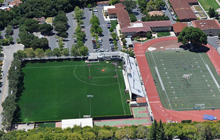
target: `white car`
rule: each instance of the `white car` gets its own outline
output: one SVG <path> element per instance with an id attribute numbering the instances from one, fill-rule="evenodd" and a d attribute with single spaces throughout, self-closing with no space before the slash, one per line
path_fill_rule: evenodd
<path id="1" fill-rule="evenodd" d="M 96 9 L 94 9 L 93 12 L 98 12 L 98 10 Z"/>

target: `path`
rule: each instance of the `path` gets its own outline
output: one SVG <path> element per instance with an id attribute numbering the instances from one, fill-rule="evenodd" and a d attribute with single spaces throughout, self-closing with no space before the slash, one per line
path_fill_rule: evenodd
<path id="1" fill-rule="evenodd" d="M 19 50 L 23 50 L 23 46 L 18 44 L 14 44 L 14 45 L 7 46 L 3 46 L 4 59 L 2 69 L 4 75 L 3 76 L 1 80 L 2 84 L 2 87 L 0 88 L 2 92 L 0 94 L 0 105 L 5 100 L 8 95 L 8 81 L 7 74 L 8 76 L 8 71 L 11 65 L 11 61 L 13 60 L 13 54 Z M 2 126 L 1 127 L 2 122 L 2 116 L 0 115 L 0 129 Z M 3 109 L 1 105 L 0 107 L 0 113 L 1 114 Z"/>

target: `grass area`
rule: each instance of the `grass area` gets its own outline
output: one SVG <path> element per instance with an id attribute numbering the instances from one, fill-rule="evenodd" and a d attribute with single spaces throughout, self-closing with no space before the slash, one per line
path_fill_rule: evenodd
<path id="1" fill-rule="evenodd" d="M 166 36 L 170 36 L 170 32 L 157 32 L 157 36 L 160 37 Z"/>
<path id="2" fill-rule="evenodd" d="M 112 20 L 110 21 L 111 23 L 111 27 L 114 29 L 116 29 L 116 27 L 118 23 L 118 21 L 116 20 Z"/>
<path id="3" fill-rule="evenodd" d="M 198 0 L 206 12 L 207 11 L 208 11 L 210 7 L 214 7 L 215 10 L 219 8 L 220 6 L 218 4 L 215 0 Z"/>
<path id="4" fill-rule="evenodd" d="M 119 64 L 120 68 L 115 66 L 111 64 L 111 60 L 107 63 L 103 61 L 98 63 L 92 63 L 90 67 L 83 61 L 62 61 L 60 62 L 56 61 L 48 62 L 48 61 L 43 63 L 37 62 L 33 63 L 29 62 L 21 69 L 24 74 L 24 89 L 21 94 L 18 101 L 19 110 L 21 115 L 14 119 L 20 122 L 41 121 L 52 121 L 64 119 L 69 119 L 83 117 L 83 115 L 90 115 L 90 106 L 91 108 L 91 113 L 93 117 L 98 116 L 106 116 L 129 115 L 131 114 L 129 106 L 126 102 L 124 89 L 125 89 L 124 79 L 122 73 L 122 64 L 120 61 Z M 88 98 L 87 95 L 93 95 L 93 98 Z M 90 80 L 89 77 L 93 77 Z M 91 100 L 91 106 L 89 105 Z M 118 75 L 118 77 L 114 76 Z"/>
<path id="5" fill-rule="evenodd" d="M 146 56 L 150 67 L 153 78 L 154 78 L 156 87 L 160 97 L 160 99 L 164 107 L 168 109 L 179 110 L 191 110 L 195 107 L 200 107 L 203 105 L 206 107 L 202 109 L 220 108 L 220 103 L 219 105 L 220 97 L 220 92 L 211 74 L 212 73 L 217 81 L 218 84 L 220 84 L 220 78 L 211 62 L 208 57 L 206 53 L 195 53 L 183 50 L 178 52 L 174 51 L 160 51 L 146 52 Z M 211 71 L 211 73 L 207 70 L 206 63 Z M 184 74 L 188 75 L 188 78 L 183 78 Z M 161 78 L 161 82 L 159 79 L 159 74 Z M 158 70 L 157 74 L 155 66 Z M 162 86 L 164 86 L 164 91 L 162 87 Z"/>
<path id="6" fill-rule="evenodd" d="M 52 24 L 52 19 L 53 21 L 52 17 L 47 17 L 49 18 L 46 18 L 45 22 L 49 24 Z"/>
<path id="7" fill-rule="evenodd" d="M 39 123 L 39 127 L 44 128 L 48 127 L 55 128 L 55 122 L 50 122 L 52 123 Z"/>
<path id="8" fill-rule="evenodd" d="M 202 10 L 199 5 L 195 5 L 194 7 L 196 11 L 202 11 Z"/>

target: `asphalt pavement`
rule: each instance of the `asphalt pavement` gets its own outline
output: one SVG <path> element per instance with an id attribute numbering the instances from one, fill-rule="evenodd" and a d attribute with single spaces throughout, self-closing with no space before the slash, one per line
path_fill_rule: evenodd
<path id="1" fill-rule="evenodd" d="M 13 54 L 19 50 L 23 50 L 24 49 L 23 45 L 17 44 L 13 44 L 15 45 L 3 46 L 4 59 L 2 68 L 3 74 L 1 81 L 3 85 L 1 86 L 3 87 L 0 87 L 1 92 L 0 93 L 0 104 L 2 104 L 2 103 L 8 95 L 8 81 L 7 74 L 8 76 L 8 71 L 11 65 L 11 61 L 13 60 Z M 0 114 L 0 129 L 1 127 L 2 121 L 2 117 Z M 1 115 L 3 108 L 2 110 L 2 106 L 0 106 L 0 113 Z"/>
<path id="2" fill-rule="evenodd" d="M 82 9 L 84 10 L 84 15 L 83 20 L 84 24 L 84 28 L 81 29 L 84 30 L 84 31 L 86 35 L 85 41 L 84 45 L 89 49 L 89 52 L 93 52 L 93 48 L 91 40 L 92 40 L 91 34 L 90 31 L 90 22 L 89 24 L 90 19 L 92 16 L 92 11 L 91 11 L 87 8 Z"/>
<path id="3" fill-rule="evenodd" d="M 137 21 L 142 21 L 141 18 L 145 16 L 141 13 L 141 12 L 137 4 L 137 7 L 134 9 L 132 11 L 136 17 L 137 19 Z"/>
<path id="4" fill-rule="evenodd" d="M 217 43 L 218 37 L 216 36 L 209 36 L 207 37 L 208 39 L 208 44 L 209 44 L 215 48 L 216 50 L 219 46 L 220 47 Z"/>
<path id="5" fill-rule="evenodd" d="M 76 21 L 77 20 L 73 19 L 72 15 L 74 12 L 75 11 L 68 13 L 66 15 L 68 19 L 68 23 L 69 27 L 67 31 L 68 35 L 68 38 L 71 40 L 64 42 L 64 47 L 69 49 L 70 52 L 72 46 L 74 43 L 73 35 L 74 35 L 75 30 L 77 26 Z"/>
<path id="6" fill-rule="evenodd" d="M 175 19 L 174 21 L 171 14 L 169 10 L 169 5 L 167 1 L 168 0 L 164 0 L 165 4 L 166 3 L 164 11 L 166 12 L 164 14 L 169 17 L 170 20 L 172 24 L 176 23 Z"/>

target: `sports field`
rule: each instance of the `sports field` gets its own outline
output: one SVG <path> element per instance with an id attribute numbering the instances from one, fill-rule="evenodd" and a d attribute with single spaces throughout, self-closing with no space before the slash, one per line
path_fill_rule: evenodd
<path id="1" fill-rule="evenodd" d="M 176 51 L 168 50 L 170 51 L 158 51 L 146 52 L 147 61 L 148 61 L 153 78 L 162 103 L 165 108 L 175 110 L 184 110 L 201 109 L 205 109 L 220 108 L 220 92 L 219 88 L 220 82 L 220 78 L 211 62 L 208 57 L 206 53 L 196 53 L 182 50 Z"/>
<path id="2" fill-rule="evenodd" d="M 20 122 L 41 121 L 51 121 L 65 119 L 69 119 L 83 117 L 83 115 L 90 115 L 90 106 L 91 110 L 92 117 L 99 116 L 131 115 L 129 107 L 130 106 L 126 103 L 126 99 L 124 91 L 125 87 L 122 72 L 122 63 L 118 62 L 114 63 L 119 65 L 113 65 L 111 61 L 105 61 L 97 63 L 87 64 L 83 61 L 64 61 L 60 62 L 54 61 L 52 62 L 38 63 L 27 63 L 24 68 L 21 69 L 24 74 L 24 89 L 21 94 L 18 104 L 20 108 L 20 114 L 19 120 Z M 93 97 L 87 97 L 87 95 L 93 95 Z M 91 100 L 91 107 L 90 104 L 90 98 Z"/>

